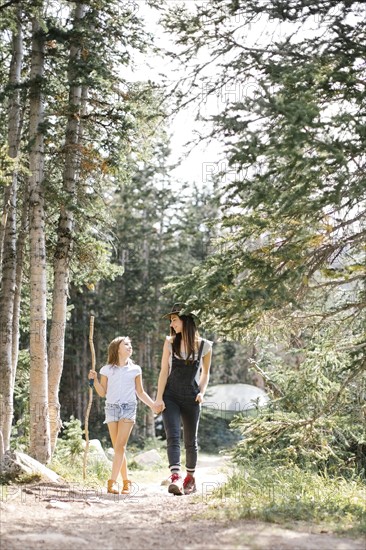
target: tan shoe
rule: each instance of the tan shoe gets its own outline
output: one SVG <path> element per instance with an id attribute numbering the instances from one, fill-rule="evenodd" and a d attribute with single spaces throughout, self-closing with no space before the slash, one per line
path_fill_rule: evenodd
<path id="1" fill-rule="evenodd" d="M 119 494 L 118 485 L 116 481 L 111 479 L 108 480 L 107 491 L 108 493 L 117 494 Z"/>
<path id="2" fill-rule="evenodd" d="M 129 480 L 123 480 L 123 487 L 121 493 L 122 494 L 130 494 L 131 490 L 131 488 L 132 482 Z"/>

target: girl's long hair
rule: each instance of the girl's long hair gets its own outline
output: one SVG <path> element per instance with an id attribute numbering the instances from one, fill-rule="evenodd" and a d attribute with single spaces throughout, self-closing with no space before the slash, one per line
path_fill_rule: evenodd
<path id="1" fill-rule="evenodd" d="M 177 334 L 174 329 L 170 326 L 170 334 L 173 338 L 172 346 L 174 354 L 181 358 L 181 347 L 182 339 L 183 337 L 184 346 L 187 354 L 186 358 L 194 360 L 195 353 L 196 349 L 196 345 L 199 335 L 198 331 L 195 324 L 193 317 L 185 315 L 179 316 L 183 323 L 182 332 Z"/>
<path id="2" fill-rule="evenodd" d="M 118 355 L 119 346 L 122 341 L 131 343 L 130 342 L 130 337 L 120 336 L 115 338 L 110 342 L 108 349 L 108 357 L 107 361 L 109 365 L 118 366 L 119 362 L 119 353 Z"/>

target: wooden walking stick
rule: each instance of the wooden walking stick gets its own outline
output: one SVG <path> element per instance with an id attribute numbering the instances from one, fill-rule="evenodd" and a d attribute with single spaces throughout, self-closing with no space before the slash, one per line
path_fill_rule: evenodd
<path id="1" fill-rule="evenodd" d="M 89 447 L 89 432 L 88 428 L 90 412 L 93 400 L 93 387 L 94 381 L 92 378 L 89 382 L 89 398 L 88 405 L 86 410 L 84 427 L 85 425 L 85 440 L 86 442 L 84 454 L 83 469 L 83 479 L 86 480 L 86 472 L 87 458 Z M 94 328 L 94 317 L 92 314 L 90 318 L 89 335 L 89 342 L 91 353 L 91 370 L 95 371 L 95 352 L 93 340 Z"/>

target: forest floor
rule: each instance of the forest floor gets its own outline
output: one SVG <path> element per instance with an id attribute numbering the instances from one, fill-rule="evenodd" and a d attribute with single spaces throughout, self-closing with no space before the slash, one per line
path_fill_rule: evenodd
<path id="1" fill-rule="evenodd" d="M 218 519 L 209 502 L 208 495 L 212 489 L 224 482 L 227 474 L 224 457 L 201 456 L 197 472 L 198 492 L 195 496 L 177 496 L 169 495 L 159 473 L 153 483 L 139 470 L 133 471 L 133 494 L 128 496 L 107 494 L 105 488 L 67 484 L 59 486 L 52 484 L 38 484 L 4 487 L 0 504 L 1 520 L 0 542 L 1 550 L 67 550 L 71 549 L 108 550 L 211 550 L 219 548 L 227 550 L 365 550 L 365 541 L 331 533 L 318 525 L 294 522 L 285 526 L 251 520 L 229 520 L 222 513 Z M 225 507 L 225 499 L 215 505 L 222 512 Z"/>

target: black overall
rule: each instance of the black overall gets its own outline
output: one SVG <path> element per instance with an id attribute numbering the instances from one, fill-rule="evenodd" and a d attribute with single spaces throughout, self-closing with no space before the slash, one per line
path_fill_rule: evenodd
<path id="1" fill-rule="evenodd" d="M 194 470 L 197 462 L 197 453 L 198 449 L 197 438 L 198 427 L 201 407 L 199 403 L 195 400 L 199 392 L 199 388 L 195 378 L 200 366 L 200 362 L 204 344 L 204 340 L 202 340 L 200 345 L 197 360 L 187 360 L 178 358 L 172 355 L 172 360 L 171 371 L 169 375 L 163 397 L 165 408 L 162 414 L 167 440 L 167 450 L 169 463 L 169 467 L 180 467 L 180 442 L 181 420 L 183 424 L 183 435 L 186 453 L 186 466 L 187 470 Z"/>

